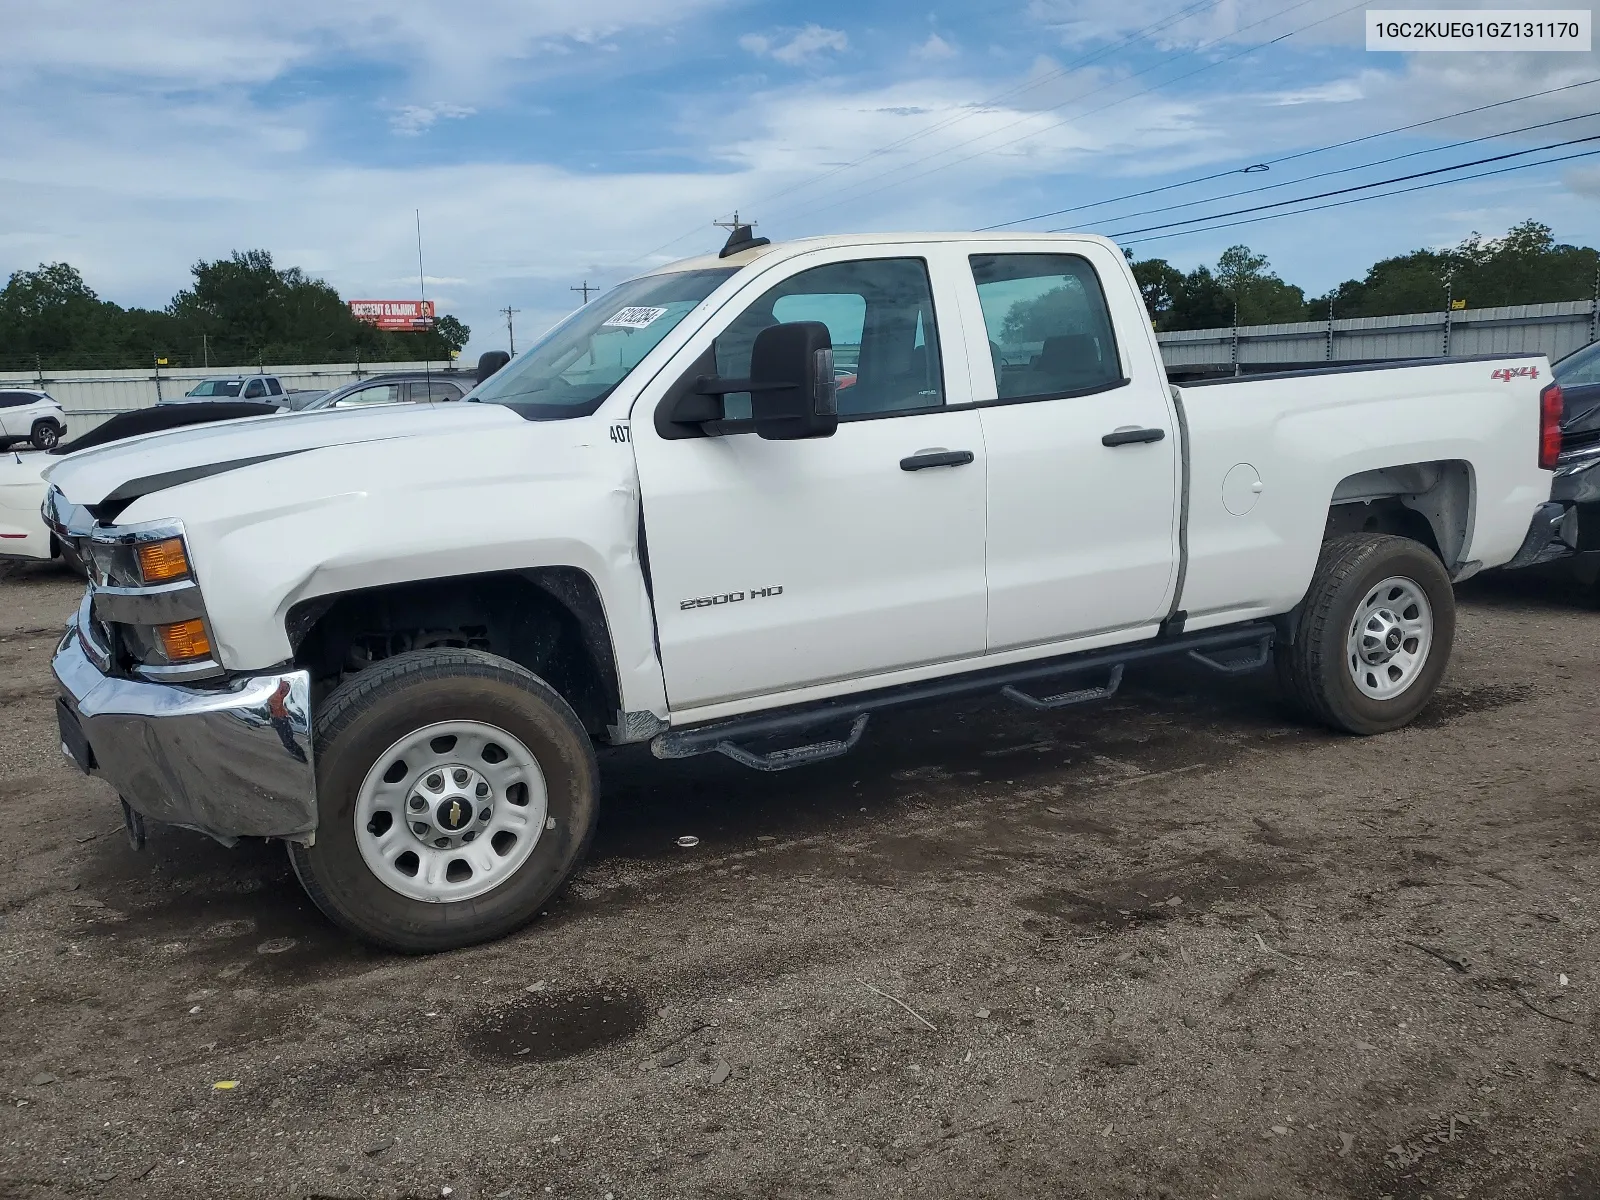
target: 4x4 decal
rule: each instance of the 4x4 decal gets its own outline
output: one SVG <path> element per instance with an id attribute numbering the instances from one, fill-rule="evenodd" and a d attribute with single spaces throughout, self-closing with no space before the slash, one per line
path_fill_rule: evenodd
<path id="1" fill-rule="evenodd" d="M 1491 379 L 1508 383 L 1511 379 L 1521 378 L 1537 379 L 1541 376 L 1538 367 L 1533 365 L 1518 367 L 1504 367 L 1498 368 L 1491 373 Z"/>

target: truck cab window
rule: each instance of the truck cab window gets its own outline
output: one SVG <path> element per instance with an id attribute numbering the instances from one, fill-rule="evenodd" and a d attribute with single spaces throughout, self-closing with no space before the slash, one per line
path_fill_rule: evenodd
<path id="1" fill-rule="evenodd" d="M 243 398 L 248 399 L 263 397 L 266 393 L 266 388 L 264 383 L 260 379 L 250 380 L 243 394 Z"/>
<path id="2" fill-rule="evenodd" d="M 999 399 L 1047 399 L 1094 391 L 1120 383 L 1122 374 L 1105 297 L 1092 265 L 1077 255 L 1004 254 L 971 256 L 971 262 L 987 332 Z"/>
<path id="3" fill-rule="evenodd" d="M 874 259 L 818 266 L 782 281 L 750 305 L 715 341 L 717 374 L 727 377 L 747 377 L 755 338 L 764 328 L 781 323 L 815 320 L 826 325 L 832 338 L 840 417 L 873 415 L 938 407 L 945 402 L 932 297 L 926 265 L 923 259 Z M 751 409 L 748 392 L 725 396 L 724 411 L 726 420 L 750 419 Z"/>

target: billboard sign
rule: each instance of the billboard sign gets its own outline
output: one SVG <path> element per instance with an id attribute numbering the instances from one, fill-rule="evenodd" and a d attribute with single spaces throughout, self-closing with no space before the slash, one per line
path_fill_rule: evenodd
<path id="1" fill-rule="evenodd" d="M 424 300 L 353 300 L 349 302 L 350 312 L 356 319 L 373 325 L 382 330 L 397 331 L 414 331 L 430 329 L 434 324 L 435 311 L 433 302 Z"/>

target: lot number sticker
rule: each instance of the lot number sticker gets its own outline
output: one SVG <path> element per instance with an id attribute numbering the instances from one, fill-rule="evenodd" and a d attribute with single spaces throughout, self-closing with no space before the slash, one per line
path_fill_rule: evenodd
<path id="1" fill-rule="evenodd" d="M 627 307 L 620 310 L 604 322 L 602 326 L 629 329 L 642 329 L 647 327 L 666 313 L 668 309 L 660 307 Z"/>

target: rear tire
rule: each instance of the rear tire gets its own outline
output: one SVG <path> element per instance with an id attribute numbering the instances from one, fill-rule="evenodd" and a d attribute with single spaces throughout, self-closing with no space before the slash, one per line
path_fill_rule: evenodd
<path id="1" fill-rule="evenodd" d="M 384 660 L 344 682 L 326 698 L 314 720 L 319 819 L 314 845 L 289 844 L 290 861 L 309 896 L 330 919 L 369 942 L 404 953 L 433 953 L 500 938 L 531 921 L 572 875 L 588 849 L 598 809 L 598 772 L 590 739 L 570 707 L 546 682 L 516 664 L 476 650 L 418 650 Z"/>
<path id="2" fill-rule="evenodd" d="M 47 419 L 38 421 L 33 425 L 29 441 L 36 450 L 47 451 L 55 448 L 59 443 L 62 429 L 53 421 Z"/>
<path id="3" fill-rule="evenodd" d="M 1284 695 L 1313 720 L 1354 735 L 1370 735 L 1397 729 L 1412 721 L 1432 697 L 1448 665 L 1455 627 L 1454 593 L 1450 579 L 1436 555 L 1415 540 L 1388 535 L 1352 534 L 1325 542 L 1311 585 L 1300 608 L 1292 643 L 1276 647 L 1275 666 Z"/>

